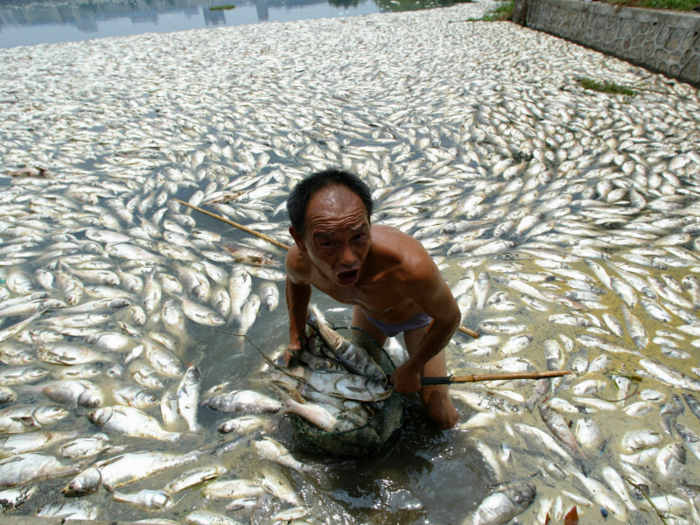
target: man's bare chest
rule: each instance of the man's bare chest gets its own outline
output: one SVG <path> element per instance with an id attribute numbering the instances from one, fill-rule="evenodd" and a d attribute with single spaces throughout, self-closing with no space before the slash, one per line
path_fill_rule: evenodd
<path id="1" fill-rule="evenodd" d="M 395 288 L 388 283 L 376 282 L 369 284 L 356 285 L 348 287 L 341 287 L 329 282 L 324 279 L 318 279 L 316 282 L 312 281 L 312 285 L 322 292 L 328 295 L 337 301 L 344 304 L 358 305 L 367 311 L 385 311 L 395 307 L 406 301 L 406 297 L 402 294 L 398 293 Z"/>

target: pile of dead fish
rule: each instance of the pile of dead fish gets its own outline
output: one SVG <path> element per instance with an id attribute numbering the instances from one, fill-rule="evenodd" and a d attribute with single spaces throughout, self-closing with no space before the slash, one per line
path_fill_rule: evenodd
<path id="1" fill-rule="evenodd" d="M 270 379 L 298 398 L 301 403 L 291 399 L 286 400 L 285 411 L 300 416 L 317 427 L 327 432 L 345 432 L 364 426 L 384 405 L 383 401 L 392 395 L 392 391 L 384 372 L 372 359 L 363 348 L 345 338 L 333 329 L 317 309 L 311 305 L 308 323 L 322 343 L 318 346 L 313 344 L 303 349 L 295 358 L 302 365 L 286 369 L 278 367 L 269 374 Z M 209 400 L 209 406 L 217 409 L 215 398 Z"/>
<path id="2" fill-rule="evenodd" d="M 281 281 L 285 274 L 261 264 L 279 265 L 271 255 L 249 247 L 198 240 L 196 250 L 211 249 L 208 260 L 239 262 L 229 273 L 175 243 L 146 241 L 146 229 L 132 227 L 126 235 L 113 230 L 82 228 L 80 240 L 71 234 L 36 229 L 29 235 L 21 224 L 3 226 L 3 238 L 23 257 L 36 261 L 32 272 L 26 262 L 17 266 L 5 250 L 0 317 L 4 320 L 24 318 L 0 330 L 0 378 L 2 401 L 7 407 L 0 410 L 0 432 L 5 433 L 0 450 L 0 486 L 19 488 L 0 492 L 0 503 L 6 511 L 19 506 L 38 491 L 31 482 L 75 475 L 62 492 L 67 496 L 84 496 L 105 487 L 115 501 L 128 503 L 147 510 L 164 510 L 172 506 L 175 494 L 228 472 L 218 463 L 184 472 L 161 490 L 146 489 L 133 493 L 118 491 L 120 487 L 201 459 L 202 449 L 183 454 L 139 451 L 119 455 L 131 446 L 112 446 L 113 435 L 178 444 L 203 431 L 197 421 L 201 376 L 198 366 L 184 367 L 181 357 L 191 343 L 185 320 L 214 328 L 230 323 L 236 332 L 244 334 L 253 323 L 262 301 L 269 310 L 277 308 L 279 293 L 274 281 L 260 280 L 259 295 L 252 293 L 254 275 Z M 300 501 L 281 472 L 270 470 L 257 482 L 225 481 L 210 484 L 204 493 L 208 497 L 258 501 L 263 492 L 278 495 L 284 501 L 296 504 Z M 96 518 L 100 509 L 86 500 L 44 505 L 38 515 L 44 517 Z M 283 446 L 270 438 L 256 442 L 262 457 L 275 461 L 290 455 Z M 53 425 L 72 417 L 87 418 L 94 430 L 51 431 Z M 161 229 L 150 223 L 152 240 L 170 237 L 170 233 L 190 237 L 178 222 L 165 218 L 171 229 Z M 252 417 L 234 421 L 238 433 L 264 427 L 269 422 Z M 256 412 L 279 402 L 259 395 L 246 410 Z M 192 524 L 217 518 L 202 510 L 186 517 Z M 31 248 L 41 243 L 44 256 L 36 257 Z M 282 515 L 301 516 L 308 512 L 302 508 Z M 195 226 L 190 218 L 182 215 L 184 225 Z M 234 392 L 239 399 L 255 392 Z M 104 453 L 112 455 L 107 461 L 96 461 Z M 146 412 L 159 411 L 161 422 Z M 21 204 L 9 204 L 16 213 L 22 209 Z M 51 447 L 56 455 L 41 453 Z M 147 328 L 160 325 L 164 332 Z M 198 231 L 199 239 L 208 232 Z"/>
<path id="3" fill-rule="evenodd" d="M 700 280 L 700 107 L 697 90 L 548 36 L 509 24 L 458 23 L 488 7 L 477 4 L 442 10 L 279 25 L 273 24 L 10 49 L 0 59 L 1 166 L 0 243 L 0 402 L 0 504 L 7 513 L 76 518 L 150 519 L 150 523 L 327 522 L 340 516 L 351 523 L 358 510 L 335 500 L 316 472 L 299 463 L 279 440 L 282 413 L 295 410 L 318 427 L 332 431 L 359 426 L 387 393 L 385 379 L 356 360 L 315 315 L 326 350 L 305 356 L 305 366 L 265 374 L 305 399 L 288 399 L 269 384 L 245 380 L 214 386 L 204 371 L 213 366 L 196 349 L 215 329 L 241 335 L 260 327 L 274 349 L 287 338 L 260 325 L 284 326 L 286 311 L 278 306 L 282 252 L 190 212 L 171 197 L 198 205 L 290 244 L 285 200 L 296 183 L 314 170 L 337 166 L 353 171 L 370 185 L 376 205 L 372 223 L 393 226 L 420 239 L 444 274 L 463 313 L 463 323 L 484 334 L 472 342 L 458 334 L 448 348 L 448 365 L 454 374 L 569 369 L 567 378 L 500 382 L 451 388 L 461 419 L 459 430 L 445 434 L 449 443 L 466 443 L 482 454 L 494 489 L 463 518 L 466 523 L 495 525 L 511 521 L 562 523 L 575 514 L 582 523 L 630 522 L 700 523 L 700 367 Z M 575 79 L 583 75 L 632 85 L 640 93 L 631 100 L 582 90 Z M 369 398 L 336 397 L 346 383 L 316 380 L 337 373 L 333 361 L 354 374 Z M 435 509 L 428 500 L 411 518 L 429 520 Z M 213 423 L 214 407 L 236 417 Z M 387 347 L 399 358 L 403 349 L 392 339 Z"/>

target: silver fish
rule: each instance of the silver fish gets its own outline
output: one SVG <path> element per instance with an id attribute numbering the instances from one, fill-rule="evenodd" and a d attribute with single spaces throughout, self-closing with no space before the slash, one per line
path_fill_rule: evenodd
<path id="1" fill-rule="evenodd" d="M 541 416 L 547 427 L 566 447 L 574 456 L 581 458 L 582 454 L 574 436 L 570 430 L 568 425 L 563 417 L 546 405 L 539 405 L 539 411 Z"/>
<path id="2" fill-rule="evenodd" d="M 520 414 L 522 410 L 519 406 L 514 405 L 502 397 L 486 392 L 477 392 L 466 390 L 452 389 L 451 394 L 468 405 L 473 409 L 480 412 L 486 412 L 498 415 L 507 415 Z"/>
<path id="3" fill-rule="evenodd" d="M 201 375 L 198 367 L 194 366 L 190 366 L 185 372 L 177 391 L 179 413 L 187 423 L 191 432 L 196 433 L 200 432 L 201 428 L 197 422 L 197 409 L 199 404 L 200 382 Z"/>
<path id="4" fill-rule="evenodd" d="M 27 453 L 14 456 L 0 461 L 0 487 L 11 487 L 38 480 L 59 478 L 75 474 L 81 469 L 76 465 L 65 465 L 52 456 L 47 456 L 31 453 Z"/>
<path id="5" fill-rule="evenodd" d="M 639 348 L 643 350 L 648 344 L 649 339 L 646 331 L 641 321 L 629 311 L 627 307 L 623 305 L 622 308 L 626 326 L 627 326 L 627 330 L 630 336 L 637 346 Z"/>
<path id="6" fill-rule="evenodd" d="M 661 382 L 674 387 L 686 389 L 700 392 L 700 381 L 690 377 L 683 373 L 678 371 L 671 367 L 663 364 L 657 361 L 642 358 L 639 362 L 650 376 Z"/>
<path id="7" fill-rule="evenodd" d="M 696 434 L 689 428 L 679 423 L 677 423 L 675 428 L 685 444 L 691 451 L 694 455 L 700 459 L 700 437 Z"/>
<path id="8" fill-rule="evenodd" d="M 75 438 L 80 434 L 76 431 L 59 432 L 40 431 L 36 432 L 25 433 L 12 435 L 0 440 L 0 455 L 4 457 L 36 451 L 45 448 L 50 447 L 62 441 Z"/>
<path id="9" fill-rule="evenodd" d="M 148 313 L 153 312 L 161 301 L 162 291 L 160 284 L 155 279 L 155 267 L 151 272 L 147 274 L 142 296 L 143 309 Z"/>
<path id="10" fill-rule="evenodd" d="M 154 394 L 142 386 L 123 381 L 118 381 L 112 385 L 111 389 L 114 400 L 119 404 L 136 408 L 143 409 L 156 405 L 159 401 L 155 394 Z"/>
<path id="11" fill-rule="evenodd" d="M 204 404 L 215 410 L 226 413 L 244 412 L 264 412 L 277 413 L 282 407 L 282 403 L 257 392 L 256 391 L 235 391 L 230 393 L 214 396 L 204 401 Z"/>
<path id="12" fill-rule="evenodd" d="M 301 473 L 305 472 L 309 469 L 304 464 L 296 460 L 286 448 L 272 438 L 264 437 L 262 439 L 254 442 L 257 451 L 261 458 L 278 463 L 279 464 L 293 469 Z"/>
<path id="13" fill-rule="evenodd" d="M 148 339 L 144 339 L 142 344 L 134 348 L 127 358 L 125 362 L 128 363 L 143 354 L 151 365 L 158 373 L 168 377 L 180 377 L 184 372 L 181 360 L 169 350 L 159 345 Z"/>
<path id="14" fill-rule="evenodd" d="M 180 455 L 157 452 L 149 452 L 145 451 L 125 454 L 96 463 L 76 476 L 62 491 L 68 497 L 84 496 L 98 490 L 101 485 L 111 491 L 122 486 L 147 478 L 160 472 L 196 461 L 202 454 L 201 450 Z"/>
<path id="15" fill-rule="evenodd" d="M 81 438 L 65 444 L 61 446 L 61 456 L 76 460 L 82 459 L 94 456 L 104 451 L 119 451 L 125 447 L 113 447 L 109 445 L 109 437 L 103 433 L 98 433 L 89 438 Z"/>
<path id="16" fill-rule="evenodd" d="M 314 328 L 332 353 L 332 357 L 342 364 L 347 370 L 353 373 L 361 375 L 378 382 L 386 382 L 387 378 L 383 371 L 369 356 L 364 349 L 352 343 L 343 337 L 330 327 L 324 316 L 312 305 L 308 316 L 307 323 Z"/>
<path id="17" fill-rule="evenodd" d="M 260 296 L 262 303 L 266 307 L 268 311 L 273 311 L 277 308 L 279 301 L 279 291 L 276 284 L 273 282 L 263 282 L 260 286 L 258 294 Z"/>
<path id="18" fill-rule="evenodd" d="M 88 413 L 88 419 L 93 423 L 109 431 L 133 437 L 147 438 L 167 441 L 173 443 L 179 441 L 182 436 L 178 433 L 165 431 L 155 419 L 136 408 L 124 406 L 112 406 L 98 409 Z"/>
<path id="19" fill-rule="evenodd" d="M 226 320 L 218 314 L 183 296 L 172 296 L 175 297 L 181 302 L 183 313 L 191 320 L 202 325 L 214 327 L 225 325 Z"/>
<path id="20" fill-rule="evenodd" d="M 534 484 L 528 481 L 515 481 L 504 486 L 484 499 L 474 513 L 464 521 L 464 525 L 502 525 L 508 522 L 528 508 L 532 503 L 536 496 L 536 488 Z"/>
<path id="21" fill-rule="evenodd" d="M 162 490 L 144 489 L 136 493 L 129 494 L 117 491 L 112 491 L 112 499 L 134 505 L 145 510 L 154 511 L 159 511 L 168 508 L 173 505 L 173 501 L 168 493 Z"/>
<path id="22" fill-rule="evenodd" d="M 206 497 L 213 498 L 220 498 L 235 499 L 257 497 L 265 494 L 266 490 L 256 482 L 248 479 L 236 479 L 232 480 L 219 480 L 209 484 L 203 488 L 202 492 Z"/>
<path id="23" fill-rule="evenodd" d="M 68 404 L 74 407 L 83 406 L 81 407 L 93 408 L 101 406 L 104 402 L 104 396 L 100 388 L 96 385 L 88 380 L 77 379 L 75 380 L 65 380 L 46 384 L 36 387 L 24 387 L 28 390 L 36 390 L 40 391 L 50 399 L 54 401 Z"/>
<path id="24" fill-rule="evenodd" d="M 233 316 L 241 314 L 241 310 L 252 290 L 252 282 L 250 274 L 241 267 L 239 266 L 235 266 L 232 271 L 229 281 L 229 287 L 228 289 L 231 300 L 231 315 Z"/>
<path id="25" fill-rule="evenodd" d="M 233 328 L 236 334 L 241 335 L 246 334 L 255 321 L 258 313 L 261 302 L 260 297 L 256 294 L 251 294 L 241 310 L 241 314 L 233 317 Z"/>
<path id="26" fill-rule="evenodd" d="M 267 431 L 271 430 L 271 423 L 269 419 L 263 416 L 249 415 L 241 416 L 221 423 L 218 428 L 219 432 L 224 433 L 251 434 L 258 430 Z"/>
<path id="27" fill-rule="evenodd" d="M 185 523 L 189 525 L 240 525 L 240 522 L 234 519 L 206 510 L 195 510 L 185 516 Z"/>
<path id="28" fill-rule="evenodd" d="M 199 467 L 183 472 L 171 481 L 164 489 L 167 493 L 174 494 L 201 484 L 205 482 L 220 477 L 229 471 L 224 467 L 215 463 L 215 465 Z"/>
<path id="29" fill-rule="evenodd" d="M 484 308 L 488 294 L 490 286 L 490 278 L 488 272 L 481 272 L 477 278 L 475 282 L 474 287 L 476 298 L 476 308 L 480 309 Z"/>
<path id="30" fill-rule="evenodd" d="M 53 503 L 43 506 L 37 514 L 38 517 L 47 518 L 58 518 L 65 521 L 82 520 L 94 520 L 98 518 L 100 509 L 93 502 L 83 501 L 73 501 L 62 503 Z"/>

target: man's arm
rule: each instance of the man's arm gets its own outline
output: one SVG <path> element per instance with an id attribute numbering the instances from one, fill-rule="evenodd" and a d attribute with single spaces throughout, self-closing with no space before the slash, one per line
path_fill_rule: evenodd
<path id="1" fill-rule="evenodd" d="M 288 347 L 285 356 L 285 360 L 288 365 L 292 352 L 298 352 L 306 341 L 305 333 L 308 305 L 309 305 L 312 289 L 310 284 L 299 280 L 294 269 L 294 264 L 293 259 L 298 255 L 291 252 L 296 248 L 292 247 L 285 260 L 285 266 L 287 270 L 287 275 L 285 287 L 285 293 L 289 316 L 289 328 L 290 338 Z"/>
<path id="2" fill-rule="evenodd" d="M 394 371 L 391 378 L 395 391 L 402 393 L 410 393 L 421 389 L 421 373 L 424 365 L 439 353 L 448 343 L 461 321 L 461 314 L 458 306 L 450 290 L 436 266 L 426 253 L 427 260 L 423 260 L 420 269 L 408 276 L 405 290 L 409 291 L 409 297 L 414 300 L 433 321 L 429 327 L 417 351 L 403 364 Z"/>

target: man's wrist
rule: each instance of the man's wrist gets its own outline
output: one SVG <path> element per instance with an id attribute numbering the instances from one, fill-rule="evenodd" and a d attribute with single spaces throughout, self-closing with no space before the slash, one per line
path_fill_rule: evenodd
<path id="1" fill-rule="evenodd" d="M 405 371 L 410 374 L 419 374 L 423 367 L 423 365 L 416 361 L 415 357 L 411 358 L 404 363 Z"/>

